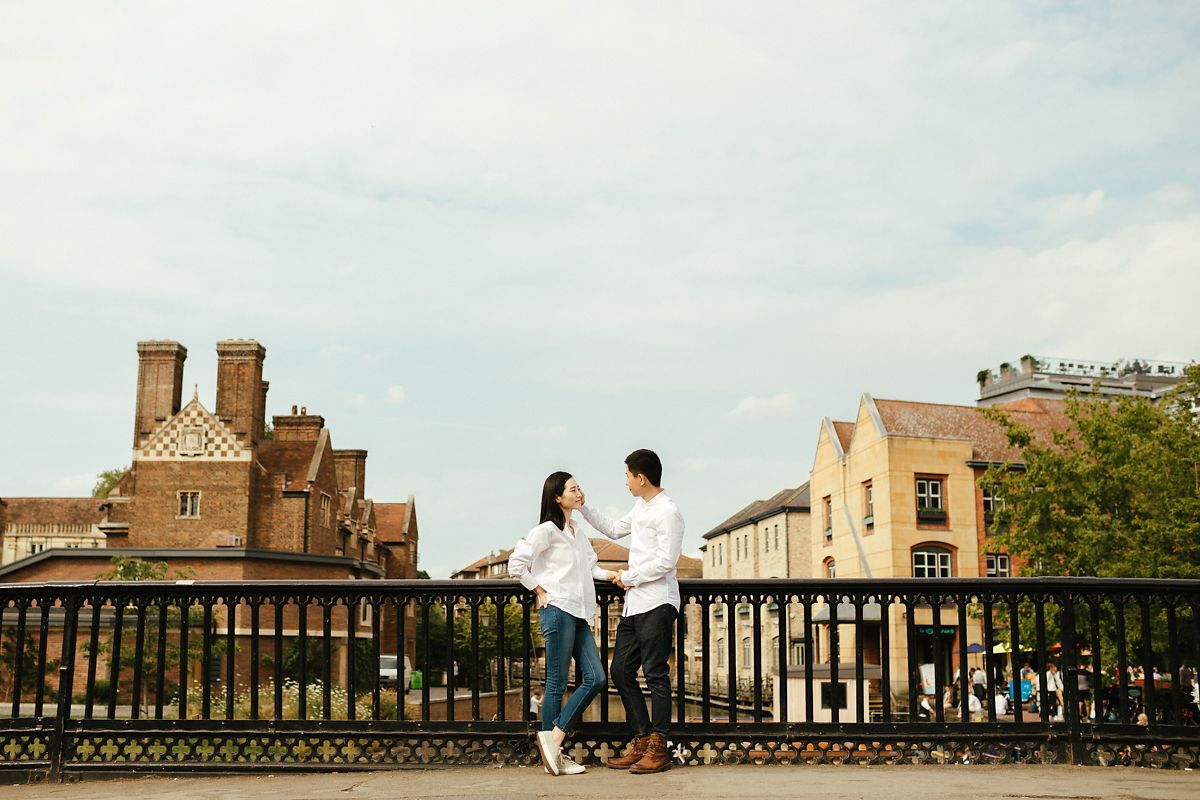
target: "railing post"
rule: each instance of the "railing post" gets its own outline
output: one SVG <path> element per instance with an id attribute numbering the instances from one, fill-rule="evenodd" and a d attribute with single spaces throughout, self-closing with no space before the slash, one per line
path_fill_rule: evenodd
<path id="1" fill-rule="evenodd" d="M 1083 744 L 1078 691 L 1079 658 L 1076 645 L 1076 624 L 1074 604 L 1076 598 L 1070 593 L 1064 593 L 1063 598 L 1062 641 L 1065 666 L 1061 671 L 1064 682 L 1064 715 L 1068 728 L 1068 756 L 1072 764 L 1083 765 L 1086 761 L 1086 755 Z"/>
<path id="2" fill-rule="evenodd" d="M 66 762 L 67 744 L 66 723 L 70 716 L 71 710 L 76 643 L 76 627 L 79 603 L 78 595 L 73 594 L 64 599 L 64 611 L 65 615 L 61 657 L 59 669 L 58 698 L 54 724 L 51 736 L 49 751 L 49 781 L 62 780 L 62 772 Z"/>

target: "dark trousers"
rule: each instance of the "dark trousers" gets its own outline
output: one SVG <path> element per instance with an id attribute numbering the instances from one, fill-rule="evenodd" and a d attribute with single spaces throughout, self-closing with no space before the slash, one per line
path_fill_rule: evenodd
<path id="1" fill-rule="evenodd" d="M 622 617 L 618 626 L 610 673 L 611 684 L 618 690 L 625 710 L 626 718 L 636 736 L 641 737 L 653 732 L 668 736 L 671 719 L 671 689 L 669 676 L 668 659 L 672 651 L 674 629 L 678 613 L 669 602 L 644 613 Z M 650 692 L 650 708 L 649 712 L 637 680 L 639 667 L 643 674 Z"/>

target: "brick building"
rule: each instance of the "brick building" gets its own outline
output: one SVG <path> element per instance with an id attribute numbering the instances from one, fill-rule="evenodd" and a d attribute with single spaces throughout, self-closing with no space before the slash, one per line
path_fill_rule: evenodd
<path id="1" fill-rule="evenodd" d="M 275 416 L 266 427 L 267 381 L 263 380 L 264 347 L 254 340 L 226 340 L 217 343 L 216 406 L 210 411 L 200 402 L 198 391 L 183 405 L 185 347 L 174 341 L 140 341 L 131 466 L 104 499 L 76 498 L 7 499 L 0 506 L 0 550 L 19 556 L 0 567 L 0 582 L 93 579 L 107 569 L 114 552 L 187 569 L 197 580 L 345 579 L 416 578 L 418 533 L 413 497 L 402 503 L 376 504 L 366 492 L 367 449 L 336 450 L 323 417 L 293 406 L 290 414 Z M 47 538 L 45 547 L 9 545 L 40 530 L 66 532 L 89 538 L 87 548 Z M 370 635 L 370 615 L 343 612 L 334 637 L 346 640 L 348 618 L 358 619 L 358 636 Z M 395 615 L 384 615 L 382 653 L 397 653 Z M 410 609 L 403 651 L 415 659 L 415 630 Z M 237 619 L 239 634 L 249 633 L 249 610 L 241 605 Z M 289 606 L 288 630 L 298 627 L 296 607 Z"/>

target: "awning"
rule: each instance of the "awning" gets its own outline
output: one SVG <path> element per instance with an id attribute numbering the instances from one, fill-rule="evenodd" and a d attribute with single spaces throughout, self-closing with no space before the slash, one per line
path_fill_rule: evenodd
<path id="1" fill-rule="evenodd" d="M 854 604 L 847 602 L 840 602 L 837 609 L 838 624 L 854 624 L 856 611 Z M 881 622 L 881 606 L 875 602 L 862 605 L 862 622 Z M 811 618 L 814 623 L 828 623 L 830 619 L 830 609 L 827 604 L 818 608 Z"/>

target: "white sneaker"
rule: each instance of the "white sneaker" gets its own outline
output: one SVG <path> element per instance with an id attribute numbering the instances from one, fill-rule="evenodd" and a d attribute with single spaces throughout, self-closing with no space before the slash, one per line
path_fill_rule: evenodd
<path id="1" fill-rule="evenodd" d="M 577 763 L 571 758 L 565 754 L 560 754 L 559 759 L 559 764 L 560 774 L 569 775 L 581 774 L 587 772 L 586 767 Z"/>
<path id="2" fill-rule="evenodd" d="M 541 731 L 536 734 L 536 742 L 544 768 L 551 774 L 556 776 L 560 774 L 560 746 L 555 743 L 552 731 Z"/>

